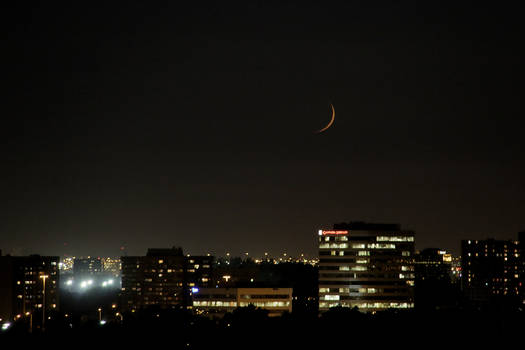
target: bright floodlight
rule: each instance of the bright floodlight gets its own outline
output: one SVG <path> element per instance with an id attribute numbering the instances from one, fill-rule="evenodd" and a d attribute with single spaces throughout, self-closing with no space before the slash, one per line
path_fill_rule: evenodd
<path id="1" fill-rule="evenodd" d="M 198 293 L 199 292 L 199 288 L 195 287 L 192 287 L 192 293 Z"/>
<path id="2" fill-rule="evenodd" d="M 72 281 L 71 279 L 67 281 L 66 284 L 66 285 L 71 286 L 73 283 L 73 279 Z"/>
<path id="3" fill-rule="evenodd" d="M 102 284 L 102 287 L 106 287 L 107 286 L 107 282 L 105 280 Z"/>
<path id="4" fill-rule="evenodd" d="M 11 323 L 7 322 L 3 324 L 1 329 L 4 331 L 8 329 L 11 325 Z"/>
<path id="5" fill-rule="evenodd" d="M 88 283 L 87 281 L 82 281 L 80 285 L 81 288 L 86 288 Z"/>
<path id="6" fill-rule="evenodd" d="M 89 280 L 87 281 L 88 285 L 92 285 L 93 284 L 93 280 Z"/>
<path id="7" fill-rule="evenodd" d="M 101 320 L 99 323 L 101 324 L 99 325 L 105 325 L 106 323 L 106 321 L 105 320 Z"/>
<path id="8" fill-rule="evenodd" d="M 111 279 L 106 282 L 111 285 L 112 285 L 114 281 L 115 280 Z"/>

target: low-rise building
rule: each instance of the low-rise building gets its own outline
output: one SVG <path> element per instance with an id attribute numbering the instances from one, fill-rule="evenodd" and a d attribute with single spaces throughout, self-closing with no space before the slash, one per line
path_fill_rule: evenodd
<path id="1" fill-rule="evenodd" d="M 292 312 L 292 300 L 293 288 L 203 288 L 192 295 L 193 305 L 195 312 L 211 315 L 222 315 L 233 310 L 238 307 L 246 307 L 250 305 L 267 310 L 269 316 L 276 316 L 281 315 L 285 312 Z"/>

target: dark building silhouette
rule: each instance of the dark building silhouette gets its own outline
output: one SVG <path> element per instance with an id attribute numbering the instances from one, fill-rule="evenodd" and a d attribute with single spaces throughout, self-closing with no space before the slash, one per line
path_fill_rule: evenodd
<path id="1" fill-rule="evenodd" d="M 502 240 L 489 239 L 485 240 L 463 240 L 461 243 L 462 265 L 462 290 L 467 300 L 473 305 L 478 307 L 493 306 L 501 303 L 510 304 L 518 304 L 523 299 L 522 295 L 523 287 L 520 278 L 520 272 L 523 267 L 523 259 L 520 253 L 520 245 L 518 241 L 510 240 Z"/>
<path id="2" fill-rule="evenodd" d="M 102 263 L 100 258 L 88 257 L 86 258 L 75 258 L 73 264 L 73 273 L 83 275 L 93 275 L 102 272 Z"/>
<path id="3" fill-rule="evenodd" d="M 415 256 L 415 307 L 419 309 L 437 309 L 455 306 L 457 299 L 457 289 L 451 278 L 452 262 L 452 256 L 443 250 L 435 248 L 428 248 L 418 252 Z"/>
<path id="4" fill-rule="evenodd" d="M 520 288 L 519 292 L 522 305 L 525 305 L 525 231 L 523 231 L 518 233 L 518 249 L 519 259 L 518 263 L 519 267 L 519 288 Z"/>
<path id="5" fill-rule="evenodd" d="M 259 263 L 255 263 L 252 259 L 229 258 L 227 259 L 220 259 L 216 263 L 213 270 L 213 287 L 222 288 L 289 288 L 293 291 L 292 304 L 293 313 L 306 313 L 317 315 L 318 309 L 318 268 L 309 264 L 299 263 L 274 263 L 274 261 L 266 261 Z"/>
<path id="6" fill-rule="evenodd" d="M 332 230 L 319 230 L 319 309 L 322 313 L 330 308 L 339 306 L 352 308 L 356 307 L 365 312 L 372 312 L 392 308 L 400 308 L 405 309 L 414 307 L 414 232 L 401 230 L 399 224 L 379 224 L 359 222 L 335 224 Z"/>
<path id="7" fill-rule="evenodd" d="M 75 258 L 73 264 L 73 276 L 76 278 L 83 278 L 91 276 L 96 276 L 101 274 L 103 270 L 102 267 L 102 263 L 100 258 L 88 257 L 86 258 Z"/>
<path id="8" fill-rule="evenodd" d="M 169 249 L 148 249 L 146 256 L 131 256 L 121 257 L 122 265 L 122 277 L 121 308 L 126 311 L 146 308 L 152 306 L 163 308 L 186 308 L 191 307 L 191 293 L 202 287 L 208 287 L 211 276 L 213 257 L 209 256 L 184 256 L 181 248 L 176 247 Z"/>
<path id="9" fill-rule="evenodd" d="M 11 256 L 0 256 L 0 318 L 4 320 L 11 320 L 23 317 L 28 313 L 41 315 L 44 308 L 46 314 L 58 310 L 59 306 L 59 298 L 58 289 L 59 277 L 58 270 L 59 256 L 42 256 L 38 255 L 22 256 Z M 40 316 L 33 318 L 37 325 L 41 319 Z"/>

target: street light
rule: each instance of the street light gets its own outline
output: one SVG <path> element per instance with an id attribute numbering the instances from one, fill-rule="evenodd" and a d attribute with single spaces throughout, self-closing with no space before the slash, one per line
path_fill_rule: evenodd
<path id="1" fill-rule="evenodd" d="M 46 279 L 50 276 L 46 275 L 42 275 L 39 277 L 43 279 L 43 297 L 42 320 L 42 331 L 44 331 L 45 327 L 45 303 L 46 299 L 45 292 Z"/>
<path id="2" fill-rule="evenodd" d="M 25 315 L 30 317 L 30 320 L 29 333 L 32 333 L 32 322 L 33 324 L 32 317 L 33 319 L 32 315 L 33 316 L 31 312 L 26 312 Z"/>
<path id="3" fill-rule="evenodd" d="M 101 322 L 101 313 L 102 309 L 100 307 L 96 310 L 98 310 L 99 316 L 99 322 Z"/>

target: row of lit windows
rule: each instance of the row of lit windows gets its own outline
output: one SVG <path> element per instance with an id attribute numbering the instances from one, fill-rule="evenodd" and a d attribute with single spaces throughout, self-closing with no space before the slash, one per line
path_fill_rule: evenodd
<path id="1" fill-rule="evenodd" d="M 319 307 L 323 309 L 341 306 L 350 308 L 354 307 L 358 307 L 360 309 L 377 309 L 400 308 L 413 308 L 415 303 L 405 302 L 387 302 L 365 303 L 367 302 L 359 303 L 348 303 L 342 302 L 344 303 L 334 302 L 319 302 Z"/>
<path id="2" fill-rule="evenodd" d="M 245 294 L 247 295 L 244 294 L 240 295 L 240 298 L 245 299 L 283 299 L 290 298 L 290 295 L 286 294 L 264 294 L 266 295 L 261 294 L 257 295 L 258 294 L 253 295 Z"/>
<path id="3" fill-rule="evenodd" d="M 352 281 L 346 280 L 321 280 L 319 283 L 324 286 L 328 286 L 351 285 L 369 285 L 374 286 L 378 285 L 395 287 L 402 286 L 407 286 L 413 287 L 415 283 L 414 280 L 395 280 L 385 281 L 381 279 L 376 279 L 374 280 L 350 280 Z"/>
<path id="4" fill-rule="evenodd" d="M 320 249 L 333 248 L 345 249 L 348 248 L 348 243 L 321 243 L 319 246 Z"/>
<path id="5" fill-rule="evenodd" d="M 339 241 L 339 242 L 344 241 L 348 241 L 348 237 L 346 236 L 336 236 L 335 238 L 334 236 L 332 240 Z M 329 236 L 325 236 L 324 239 L 324 241 L 327 242 L 331 241 L 331 237 Z M 319 237 L 319 241 L 320 243 L 323 239 L 324 238 Z"/>
<path id="6" fill-rule="evenodd" d="M 353 249 L 366 249 L 364 248 L 373 249 L 395 249 L 396 245 L 392 243 L 367 243 L 369 244 L 361 243 L 355 243 L 350 246 Z M 348 243 L 321 243 L 319 246 L 320 249 L 334 248 L 345 249 L 349 247 Z"/>
<path id="7" fill-rule="evenodd" d="M 369 267 L 360 265 L 352 266 L 348 265 L 344 265 L 342 266 L 320 266 L 319 270 L 326 271 L 332 271 L 336 270 L 341 271 L 367 271 Z M 408 266 L 402 265 L 401 267 L 401 271 L 414 271 L 414 266 Z M 368 261 L 366 260 L 357 260 L 356 263 L 368 263 Z M 389 270 L 394 270 L 392 265 L 390 264 L 388 265 L 390 266 Z"/>
<path id="8" fill-rule="evenodd" d="M 235 301 L 193 301 L 193 306 L 195 307 L 202 306 L 211 307 L 215 306 L 220 307 L 237 307 L 237 302 Z"/>
<path id="9" fill-rule="evenodd" d="M 412 236 L 377 236 L 376 239 L 377 242 L 414 242 L 414 237 Z M 319 241 L 324 240 L 325 242 L 336 241 L 348 241 L 348 237 L 343 235 L 344 236 L 339 236 L 333 237 L 327 236 L 323 237 L 319 237 Z"/>
<path id="10" fill-rule="evenodd" d="M 383 242 L 387 241 L 388 242 L 414 242 L 414 237 L 412 236 L 377 236 L 376 240 L 379 242 Z"/>
<path id="11" fill-rule="evenodd" d="M 196 307 L 238 307 L 236 306 L 245 307 L 251 305 L 258 307 L 265 308 L 275 308 L 290 307 L 290 301 L 277 301 L 255 302 L 241 302 L 237 303 L 236 301 L 228 301 L 212 300 L 210 301 L 193 301 L 193 306 Z"/>
<path id="12" fill-rule="evenodd" d="M 337 251 L 333 250 L 329 252 L 331 256 L 345 256 L 345 253 L 345 251 Z M 370 251 L 365 250 L 361 250 L 357 252 L 357 256 L 370 256 Z M 411 252 L 409 251 L 402 251 L 402 256 L 411 256 Z M 356 255 L 352 252 L 346 252 L 347 253 L 346 255 L 348 256 L 352 256 Z M 326 255 L 324 254 L 319 254 L 322 255 Z M 320 247 L 320 248 L 324 248 L 323 247 Z M 325 248 L 327 248 L 328 247 L 324 247 Z"/>
<path id="13" fill-rule="evenodd" d="M 356 290 L 350 290 L 349 293 L 371 294 L 375 294 L 381 291 L 375 288 L 360 288 Z M 321 300 L 340 300 L 340 295 L 332 295 L 328 294 L 323 297 L 322 296 Z"/>
<path id="14" fill-rule="evenodd" d="M 245 307 L 250 305 L 251 304 L 257 307 L 266 308 L 289 307 L 290 305 L 290 301 L 269 301 L 265 302 L 239 302 L 239 306 L 241 307 Z"/>
<path id="15" fill-rule="evenodd" d="M 329 293 L 338 293 L 342 295 L 354 293 L 393 293 L 406 292 L 406 288 L 379 288 L 373 287 L 363 288 L 363 287 L 351 289 L 346 287 L 342 288 L 330 288 L 322 287 L 318 289 L 320 294 Z"/>

